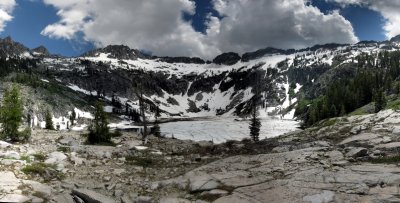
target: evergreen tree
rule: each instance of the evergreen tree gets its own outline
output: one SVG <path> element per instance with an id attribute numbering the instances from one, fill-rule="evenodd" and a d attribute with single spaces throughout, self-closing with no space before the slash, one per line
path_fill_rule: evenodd
<path id="1" fill-rule="evenodd" d="M 375 105 L 375 113 L 376 113 L 383 109 L 386 105 L 386 99 L 384 93 L 382 89 L 378 89 L 375 93 L 374 99 Z"/>
<path id="2" fill-rule="evenodd" d="M 337 112 L 336 106 L 333 104 L 332 103 L 330 110 L 330 116 L 332 117 L 336 117 L 338 113 Z"/>
<path id="3" fill-rule="evenodd" d="M 259 140 L 260 131 L 261 123 L 259 119 L 257 117 L 257 110 L 253 110 L 252 117 L 250 123 L 250 135 L 251 139 L 255 142 L 258 142 Z"/>
<path id="4" fill-rule="evenodd" d="M 254 88 L 255 90 L 255 94 L 252 99 L 251 105 L 251 114 L 252 118 L 251 119 L 249 128 L 250 130 L 250 135 L 251 139 L 255 142 L 258 142 L 259 140 L 259 135 L 261 124 L 261 123 L 258 117 L 257 116 L 257 112 L 258 114 L 257 108 L 260 103 L 261 99 L 260 88 L 260 77 L 259 75 L 255 75 L 255 78 L 256 84 Z"/>
<path id="5" fill-rule="evenodd" d="M 160 128 L 158 118 L 161 116 L 160 111 L 158 104 L 157 105 L 155 111 L 155 120 L 153 130 L 154 130 L 153 133 L 154 131 L 154 136 L 159 137 L 161 136 Z"/>
<path id="6" fill-rule="evenodd" d="M 346 110 L 344 105 L 342 103 L 340 113 L 339 115 L 342 116 L 346 115 Z"/>
<path id="7" fill-rule="evenodd" d="M 70 116 L 71 126 L 73 126 L 76 118 L 76 114 L 75 109 L 73 109 Z"/>
<path id="8" fill-rule="evenodd" d="M 2 138 L 5 139 L 9 138 L 12 142 L 19 141 L 20 136 L 19 135 L 18 129 L 20 125 L 23 111 L 23 107 L 22 100 L 20 96 L 20 90 L 18 86 L 15 85 L 10 88 L 6 89 L 4 93 L 3 104 L 0 110 L 0 120 L 2 124 Z"/>
<path id="9" fill-rule="evenodd" d="M 45 129 L 52 130 L 54 130 L 54 125 L 52 120 L 53 116 L 49 108 L 48 108 L 45 115 L 45 123 L 46 121 Z"/>
<path id="10" fill-rule="evenodd" d="M 95 108 L 94 119 L 92 123 L 89 127 L 89 133 L 87 137 L 87 142 L 90 144 L 103 144 L 112 143 L 111 140 L 111 133 L 109 132 L 107 116 L 104 110 L 102 103 L 98 102 L 97 102 L 95 106 Z"/>

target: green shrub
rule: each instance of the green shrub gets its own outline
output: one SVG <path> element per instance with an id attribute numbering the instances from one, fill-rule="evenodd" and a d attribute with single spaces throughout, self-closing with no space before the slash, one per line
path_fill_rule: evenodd
<path id="1" fill-rule="evenodd" d="M 36 162 L 29 165 L 28 165 L 21 169 L 22 172 L 29 175 L 38 176 L 42 177 L 46 182 L 55 179 L 61 180 L 65 178 L 64 174 L 55 170 L 55 166 L 53 165 L 46 164 L 41 162 Z"/>
<path id="2" fill-rule="evenodd" d="M 97 102 L 95 106 L 95 110 L 94 119 L 92 123 L 89 127 L 89 132 L 86 136 L 88 145 L 89 144 L 99 144 L 106 145 L 113 144 L 111 140 L 112 135 L 109 131 L 107 117 L 106 113 L 104 111 L 103 105 L 99 102 Z"/>
<path id="3" fill-rule="evenodd" d="M 12 87 L 5 90 L 3 100 L 3 104 L 0 110 L 0 121 L 2 124 L 2 138 L 5 139 L 9 138 L 12 142 L 20 141 L 20 135 L 18 129 L 20 125 L 23 111 L 23 107 L 22 100 L 20 94 L 20 88 L 14 84 Z"/>

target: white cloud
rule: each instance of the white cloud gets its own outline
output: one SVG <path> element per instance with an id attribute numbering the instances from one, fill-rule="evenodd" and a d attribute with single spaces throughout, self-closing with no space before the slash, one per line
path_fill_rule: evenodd
<path id="1" fill-rule="evenodd" d="M 221 14 L 228 17 L 221 19 L 219 33 L 217 38 L 220 43 L 220 47 L 224 50 L 238 50 L 242 52 L 256 48 L 262 48 L 266 45 L 281 48 L 301 48 L 318 44 L 337 42 L 342 43 L 353 43 L 358 40 L 354 33 L 351 23 L 344 18 L 337 12 L 325 15 L 317 8 L 307 4 L 306 5 L 304 0 L 283 0 L 279 1 L 273 0 L 214 0 L 216 10 Z"/>
<path id="2" fill-rule="evenodd" d="M 345 20 L 337 11 L 329 14 L 324 14 L 317 8 L 309 5 L 308 0 L 212 0 L 215 9 L 225 18 L 221 19 L 208 15 L 207 29 L 205 33 L 196 32 L 189 22 L 183 21 L 182 12 L 194 14 L 195 10 L 195 2 L 188 0 L 88 0 L 43 0 L 46 4 L 54 6 L 58 11 L 59 21 L 47 26 L 41 34 L 54 38 L 74 39 L 80 31 L 86 40 L 95 42 L 99 46 L 104 46 L 110 44 L 125 44 L 131 47 L 148 50 L 157 55 L 182 56 L 198 56 L 209 59 L 222 52 L 233 51 L 241 53 L 271 46 L 279 48 L 300 48 L 319 44 L 335 42 L 344 43 L 353 43 L 358 40 L 349 21 Z"/>
<path id="3" fill-rule="evenodd" d="M 369 8 L 370 9 L 379 12 L 385 19 L 386 20 L 384 24 L 383 29 L 385 30 L 385 34 L 388 39 L 398 35 L 400 34 L 400 0 L 326 0 L 333 2 L 333 1 L 345 6 L 348 5 L 357 5 Z"/>
<path id="4" fill-rule="evenodd" d="M 16 4 L 15 0 L 1 0 L 0 3 L 0 32 L 4 31 L 4 29 L 6 25 L 6 23 L 12 20 L 13 18 L 11 15 L 13 10 L 16 5 Z"/>

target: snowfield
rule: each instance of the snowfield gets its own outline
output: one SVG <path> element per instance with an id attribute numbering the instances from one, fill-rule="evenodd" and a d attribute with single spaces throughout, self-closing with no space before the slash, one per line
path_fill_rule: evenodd
<path id="1" fill-rule="evenodd" d="M 222 143 L 229 140 L 241 140 L 244 138 L 249 138 L 249 121 L 235 121 L 235 117 L 222 118 L 210 118 L 209 120 L 193 121 L 183 121 L 166 123 L 160 124 L 161 130 L 161 134 L 168 137 L 172 137 L 183 140 L 206 141 L 212 141 L 215 143 Z M 290 120 L 284 120 L 269 118 L 261 119 L 262 126 L 260 132 L 260 139 L 275 137 L 296 130 L 300 124 L 296 121 Z"/>

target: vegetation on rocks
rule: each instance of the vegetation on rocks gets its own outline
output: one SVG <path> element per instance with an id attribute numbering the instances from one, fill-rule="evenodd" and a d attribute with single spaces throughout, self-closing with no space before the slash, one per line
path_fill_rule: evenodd
<path id="1" fill-rule="evenodd" d="M 52 130 L 56 129 L 54 127 L 54 126 L 52 118 L 53 120 L 53 116 L 50 109 L 49 108 L 46 110 L 45 117 L 45 123 L 46 121 L 45 129 Z"/>
<path id="2" fill-rule="evenodd" d="M 2 133 L 1 137 L 4 139 L 9 139 L 13 142 L 23 140 L 27 140 L 30 136 L 29 130 L 23 133 L 19 133 L 18 129 L 22 121 L 23 109 L 23 105 L 22 100 L 20 94 L 20 87 L 14 85 L 9 88 L 5 90 L 4 94 L 3 103 L 0 109 L 0 121 L 2 124 Z"/>
<path id="3" fill-rule="evenodd" d="M 107 116 L 104 110 L 103 104 L 101 102 L 97 102 L 95 106 L 94 120 L 93 120 L 91 125 L 89 127 L 89 132 L 87 135 L 87 143 L 90 144 L 101 144 L 108 145 L 113 144 L 111 140 L 112 135 L 109 130 Z"/>

